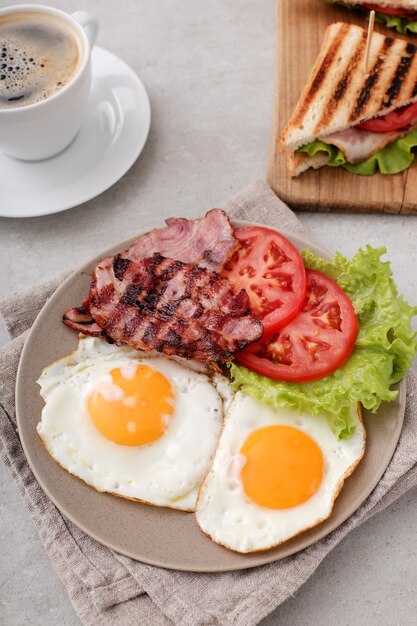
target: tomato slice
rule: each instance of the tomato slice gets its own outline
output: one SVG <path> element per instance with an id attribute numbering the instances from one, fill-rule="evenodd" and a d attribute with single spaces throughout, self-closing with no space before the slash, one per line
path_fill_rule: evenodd
<path id="1" fill-rule="evenodd" d="M 249 346 L 242 351 L 236 354 L 236 359 L 240 364 L 257 373 L 280 381 L 301 382 L 311 381 L 327 376 L 343 364 L 353 349 L 358 333 L 358 321 L 351 301 L 338 285 L 330 278 L 318 271 L 307 270 L 307 296 L 302 310 L 293 321 L 267 340 L 262 340 Z"/>
<path id="2" fill-rule="evenodd" d="M 371 3 L 362 3 L 360 6 L 366 9 L 371 10 L 375 10 L 376 12 L 383 13 L 388 15 L 404 17 L 410 19 L 416 16 L 417 12 L 413 9 L 409 10 L 399 7 L 391 7 L 375 5 Z"/>
<path id="3" fill-rule="evenodd" d="M 306 291 L 306 281 L 305 270 L 301 255 L 297 249 L 286 237 L 274 230 L 255 226 L 235 228 L 234 235 L 240 242 L 240 247 L 225 266 L 222 273 L 234 286 L 237 291 L 244 288 L 249 296 L 252 315 L 263 323 L 264 329 L 264 338 L 272 335 L 278 329 L 287 324 L 297 315 L 304 303 Z"/>
<path id="4" fill-rule="evenodd" d="M 417 120 L 417 103 L 413 103 L 406 106 L 399 108 L 384 116 L 368 120 L 356 126 L 356 128 L 376 132 L 387 132 L 404 128 Z"/>

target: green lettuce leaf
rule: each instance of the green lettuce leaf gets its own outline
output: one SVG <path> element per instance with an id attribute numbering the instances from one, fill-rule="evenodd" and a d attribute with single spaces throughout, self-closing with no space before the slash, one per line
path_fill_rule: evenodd
<path id="1" fill-rule="evenodd" d="M 390 28 L 395 29 L 398 33 L 403 34 L 417 34 L 417 21 L 411 21 L 406 18 L 397 16 L 392 16 L 384 14 L 385 13 L 376 12 L 375 16 L 375 20 L 380 23 Z"/>
<path id="2" fill-rule="evenodd" d="M 405 34 L 417 34 L 417 21 L 412 21 L 404 17 L 392 16 L 376 11 L 375 16 L 375 20 L 387 27 L 395 29 L 398 33 Z M 369 12 L 369 10 L 359 5 L 351 5 L 346 3 L 341 0 L 324 0 L 330 4 L 337 4 L 344 7 L 349 10 L 357 9 L 358 10 Z"/>
<path id="3" fill-rule="evenodd" d="M 410 166 L 414 159 L 413 148 L 417 147 L 417 130 L 416 128 L 403 137 L 396 140 L 389 144 L 367 159 L 356 164 L 349 163 L 341 150 L 333 145 L 326 144 L 325 142 L 316 140 L 299 148 L 296 152 L 304 152 L 311 156 L 313 156 L 319 152 L 324 152 L 328 154 L 329 158 L 326 165 L 333 167 L 340 166 L 352 173 L 369 176 L 378 171 L 384 174 L 396 174 L 405 170 Z"/>
<path id="4" fill-rule="evenodd" d="M 234 363 L 230 367 L 234 388 L 276 408 L 286 405 L 317 415 L 324 415 L 335 434 L 341 439 L 349 437 L 353 432 L 357 403 L 361 402 L 366 409 L 376 412 L 382 401 L 393 401 L 398 393 L 390 387 L 401 380 L 412 363 L 417 350 L 416 334 L 411 330 L 411 317 L 417 314 L 417 307 L 411 307 L 398 295 L 396 286 L 391 277 L 390 263 L 381 261 L 381 256 L 386 252 L 385 248 L 373 248 L 369 246 L 364 250 L 360 250 L 351 261 L 339 253 L 330 261 L 324 260 L 308 250 L 302 251 L 305 267 L 321 271 L 335 280 L 352 300 L 359 322 L 359 334 L 353 352 L 345 364 L 330 375 L 319 380 L 307 383 L 296 383 L 278 382 L 257 374 Z"/>

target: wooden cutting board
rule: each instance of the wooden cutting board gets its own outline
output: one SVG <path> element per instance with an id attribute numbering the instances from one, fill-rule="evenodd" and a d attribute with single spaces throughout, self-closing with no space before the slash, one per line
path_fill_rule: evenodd
<path id="1" fill-rule="evenodd" d="M 292 180 L 287 176 L 285 156 L 279 152 L 278 137 L 290 117 L 307 80 L 313 64 L 320 50 L 325 30 L 328 25 L 336 21 L 354 22 L 367 29 L 366 19 L 360 12 L 347 10 L 342 7 L 327 4 L 322 0 L 276 0 L 277 45 L 276 90 L 271 147 L 269 157 L 267 181 L 278 196 L 294 208 L 306 210 L 417 214 L 417 157 L 411 167 L 402 174 L 386 176 L 376 174 L 370 177 L 354 175 L 340 168 L 324 167 L 317 171 L 311 170 Z M 396 36 L 396 32 L 376 24 L 375 29 L 385 34 Z M 411 40 L 417 42 L 417 36 Z"/>

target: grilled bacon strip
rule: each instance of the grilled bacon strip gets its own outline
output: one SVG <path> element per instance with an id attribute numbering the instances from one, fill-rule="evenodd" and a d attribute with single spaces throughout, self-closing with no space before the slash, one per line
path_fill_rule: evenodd
<path id="1" fill-rule="evenodd" d="M 118 256 L 114 257 L 111 268 L 106 265 L 98 265 L 94 273 L 89 298 L 89 309 L 92 317 L 105 334 L 120 345 L 127 345 L 140 350 L 156 350 L 164 354 L 204 361 L 224 362 L 231 358 L 235 351 L 243 348 L 250 342 L 260 339 L 263 331 L 262 324 L 250 316 L 249 297 L 244 289 L 236 294 L 228 281 L 217 273 L 196 265 L 173 260 L 156 253 L 150 258 L 134 261 Z"/>
<path id="2" fill-rule="evenodd" d="M 96 337 L 102 337 L 106 338 L 106 334 L 104 330 L 100 328 L 96 322 L 92 318 L 88 308 L 88 299 L 86 302 L 87 306 L 83 305 L 80 307 L 74 307 L 66 311 L 63 316 L 63 322 L 68 326 L 80 333 Z"/>
<path id="3" fill-rule="evenodd" d="M 212 209 L 202 218 L 191 220 L 183 218 L 170 218 L 166 220 L 167 228 L 155 229 L 141 236 L 125 251 L 119 255 L 119 259 L 126 259 L 139 260 L 150 257 L 157 252 L 164 256 L 187 263 L 193 263 L 201 267 L 216 271 L 220 271 L 223 266 L 232 256 L 239 245 L 233 234 L 233 229 L 226 213 L 219 209 Z M 92 318 L 89 312 L 88 297 L 81 307 L 73 307 L 64 313 L 63 322 L 72 329 L 83 334 L 94 336 L 100 336 L 109 340 L 105 333 Z M 111 268 L 114 257 L 108 257 L 99 263 L 102 268 Z"/>

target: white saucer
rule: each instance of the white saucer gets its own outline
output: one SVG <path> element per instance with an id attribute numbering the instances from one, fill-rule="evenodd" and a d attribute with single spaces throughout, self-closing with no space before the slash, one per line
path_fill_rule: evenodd
<path id="1" fill-rule="evenodd" d="M 92 54 L 93 86 L 85 119 L 79 133 L 70 146 L 58 155 L 46 160 L 35 162 L 20 161 L 0 153 L 0 217 L 29 217 L 50 214 L 65 210 L 80 204 L 98 195 L 119 180 L 133 164 L 143 149 L 150 127 L 150 103 L 144 86 L 133 70 L 122 59 L 99 47 L 94 47 Z"/>

